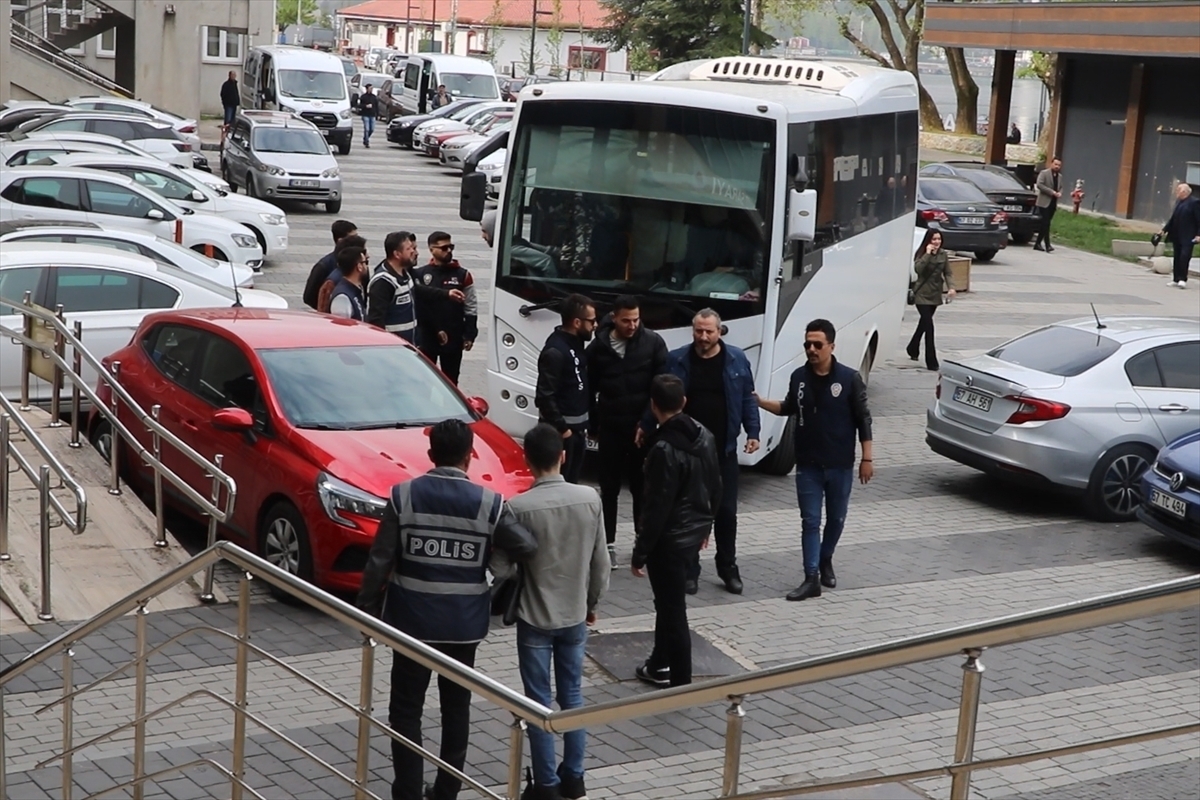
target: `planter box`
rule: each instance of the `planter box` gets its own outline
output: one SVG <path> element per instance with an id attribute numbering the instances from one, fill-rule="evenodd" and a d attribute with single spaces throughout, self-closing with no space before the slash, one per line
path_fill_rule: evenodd
<path id="1" fill-rule="evenodd" d="M 957 292 L 970 292 L 970 272 L 972 263 L 972 259 L 964 257 L 949 257 L 948 262 L 950 269 L 951 279 Z"/>
<path id="2" fill-rule="evenodd" d="M 1149 240 L 1135 240 L 1113 239 L 1112 244 L 1112 251 L 1114 256 L 1148 257 L 1162 254 L 1163 249 L 1161 243 L 1157 250 Z"/>

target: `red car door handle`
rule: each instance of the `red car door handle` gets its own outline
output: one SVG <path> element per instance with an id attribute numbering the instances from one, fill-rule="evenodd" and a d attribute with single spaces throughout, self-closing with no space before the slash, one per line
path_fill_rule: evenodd
<path id="1" fill-rule="evenodd" d="M 188 429 L 194 431 L 198 431 L 199 426 L 192 420 L 186 419 L 182 421 L 183 426 Z"/>

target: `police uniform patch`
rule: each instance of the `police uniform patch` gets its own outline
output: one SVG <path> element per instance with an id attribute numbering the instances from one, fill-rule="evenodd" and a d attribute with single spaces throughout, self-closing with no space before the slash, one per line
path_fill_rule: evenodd
<path id="1" fill-rule="evenodd" d="M 425 273 L 423 276 L 423 283 L 427 285 L 431 283 L 433 276 L 429 273 Z"/>
<path id="2" fill-rule="evenodd" d="M 842 384 L 834 382 L 831 386 L 831 393 L 834 398 L 836 398 L 840 396 L 842 389 Z"/>

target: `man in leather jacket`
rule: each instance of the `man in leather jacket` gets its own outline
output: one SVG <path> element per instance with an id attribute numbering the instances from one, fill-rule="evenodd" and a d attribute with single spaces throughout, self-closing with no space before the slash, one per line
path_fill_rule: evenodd
<path id="1" fill-rule="evenodd" d="M 659 426 L 649 439 L 644 467 L 644 503 L 631 562 L 632 573 L 640 578 L 648 570 L 656 611 L 654 652 L 635 672 L 640 679 L 657 686 L 675 686 L 691 684 L 691 643 L 687 617 L 685 585 L 692 562 L 708 539 L 722 494 L 721 475 L 713 434 L 682 412 L 686 400 L 682 379 L 666 374 L 655 377 L 651 385 L 651 410 Z"/>

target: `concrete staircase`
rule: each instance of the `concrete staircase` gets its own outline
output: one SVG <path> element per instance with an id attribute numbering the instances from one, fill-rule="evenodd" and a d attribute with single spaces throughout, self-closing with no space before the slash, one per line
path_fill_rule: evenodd
<path id="1" fill-rule="evenodd" d="M 40 99 L 55 101 L 82 94 L 110 93 L 125 96 L 133 96 L 128 90 L 67 53 L 66 50 L 133 18 L 133 0 L 111 0 L 110 4 L 89 0 L 47 0 L 24 9 L 15 8 L 2 21 L 4 39 L 6 80 L 12 84 L 14 99 Z M 6 0 L 0 0 L 0 10 L 6 10 L 12 5 Z"/>
<path id="2" fill-rule="evenodd" d="M 57 620 L 86 620 L 169 569 L 186 561 L 189 554 L 170 537 L 168 548 L 154 547 L 155 516 L 130 487 L 122 485 L 123 493 L 117 497 L 108 493 L 109 467 L 92 447 L 69 448 L 70 430 L 67 426 L 51 428 L 49 413 L 35 408 L 20 414 L 86 491 L 88 506 L 86 529 L 77 536 L 61 525 L 50 529 L 52 612 Z M 27 625 L 38 625 L 41 586 L 40 535 L 38 491 L 14 465 L 10 463 L 9 548 L 11 560 L 0 562 L 0 599 Z M 149 610 L 160 610 L 197 606 L 200 587 L 194 582 L 182 585 L 150 602 Z M 13 423 L 12 444 L 36 467 L 38 454 Z M 67 495 L 60 489 L 55 493 L 65 501 Z M 52 511 L 52 525 L 60 522 Z"/>
<path id="3" fill-rule="evenodd" d="M 108 3 L 91 0 L 76 0 L 69 2 L 62 0 L 44 0 L 21 10 L 14 10 L 13 19 L 61 50 L 67 50 L 103 33 L 132 16 L 132 3 L 126 3 L 130 8 L 124 13 Z"/>

